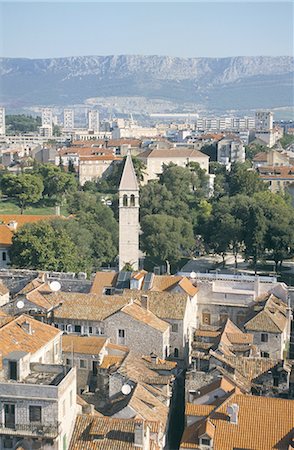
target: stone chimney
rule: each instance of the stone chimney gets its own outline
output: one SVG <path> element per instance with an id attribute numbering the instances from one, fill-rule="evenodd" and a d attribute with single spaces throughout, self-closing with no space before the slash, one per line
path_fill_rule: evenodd
<path id="1" fill-rule="evenodd" d="M 15 231 L 13 232 L 17 231 L 17 229 L 18 223 L 16 221 L 12 220 L 13 221 L 10 221 L 7 225 L 11 231 Z"/>
<path id="2" fill-rule="evenodd" d="M 229 415 L 230 419 L 230 423 L 237 425 L 238 423 L 238 419 L 239 405 L 235 403 L 234 404 L 228 405 L 227 408 L 227 414 Z"/>
<path id="3" fill-rule="evenodd" d="M 153 364 L 158 364 L 158 356 L 152 352 L 150 355 L 152 365 Z"/>
<path id="4" fill-rule="evenodd" d="M 147 309 L 145 310 L 149 310 L 149 302 L 148 295 L 142 295 L 141 298 L 141 304 L 142 308 Z"/>
<path id="5" fill-rule="evenodd" d="M 21 325 L 22 328 L 26 333 L 31 335 L 32 334 L 31 323 L 28 321 L 24 321 Z"/>
<path id="6" fill-rule="evenodd" d="M 139 448 L 143 449 L 144 447 L 144 425 L 143 421 L 141 422 L 137 422 L 135 423 L 134 432 L 134 444 L 135 448 Z"/>

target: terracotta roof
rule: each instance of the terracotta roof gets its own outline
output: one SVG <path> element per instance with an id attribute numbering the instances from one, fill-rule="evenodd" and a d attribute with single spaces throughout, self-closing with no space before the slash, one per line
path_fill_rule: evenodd
<path id="1" fill-rule="evenodd" d="M 263 179 L 267 179 L 271 180 L 276 179 L 282 179 L 293 180 L 294 178 L 294 166 L 262 166 L 264 167 L 259 167 L 258 170 L 259 176 Z"/>
<path id="2" fill-rule="evenodd" d="M 38 321 L 27 315 L 23 314 L 0 328 L 0 366 L 2 366 L 2 358 L 14 351 L 21 351 L 29 353 L 34 353 L 56 337 L 58 335 L 63 333 L 56 328 Z M 23 326 L 24 323 L 29 323 L 32 331 L 30 333 L 25 330 Z"/>
<path id="3" fill-rule="evenodd" d="M 264 306 L 264 308 L 259 312 L 251 319 L 244 325 L 245 329 L 251 331 L 257 331 L 273 333 L 281 333 L 285 330 L 288 321 L 287 316 L 287 305 L 282 301 L 272 295 L 270 295 Z"/>
<path id="4" fill-rule="evenodd" d="M 124 356 L 112 355 L 105 355 L 100 365 L 99 364 L 99 368 L 104 369 L 108 369 L 111 367 L 116 366 L 116 367 L 120 366 L 123 361 L 125 357 L 125 354 Z"/>
<path id="5" fill-rule="evenodd" d="M 249 381 L 257 377 L 266 372 L 277 365 L 278 361 L 268 358 L 261 357 L 257 357 L 227 356 L 218 354 L 210 349 L 210 354 L 224 364 L 229 366 L 237 371 L 236 377 L 240 372 L 240 375 Z"/>
<path id="6" fill-rule="evenodd" d="M 215 338 L 219 336 L 221 332 L 221 331 L 208 330 L 200 329 L 196 329 L 195 334 L 195 336 L 204 337 L 208 337 Z"/>
<path id="7" fill-rule="evenodd" d="M 168 329 L 170 325 L 166 322 L 158 318 L 156 315 L 135 303 L 133 303 L 125 306 L 120 311 L 130 316 L 136 320 L 145 324 L 163 333 Z"/>
<path id="8" fill-rule="evenodd" d="M 133 450 L 136 448 L 134 444 L 134 435 L 136 423 L 143 423 L 145 427 L 149 424 L 152 428 L 152 424 L 141 420 L 133 419 L 120 419 L 105 417 L 94 417 L 90 415 L 78 415 L 75 423 L 72 437 L 70 443 L 69 450 Z M 153 446 L 151 441 L 150 450 L 156 450 L 156 447 Z"/>
<path id="9" fill-rule="evenodd" d="M 155 363 L 152 362 L 151 356 L 142 356 L 142 359 L 148 362 L 148 367 L 154 370 L 172 370 L 177 367 L 177 363 L 173 361 L 170 361 L 159 358 L 157 358 Z"/>
<path id="10" fill-rule="evenodd" d="M 214 405 L 200 404 L 186 403 L 185 411 L 185 415 L 188 416 L 208 416 L 212 411 L 215 407 Z"/>
<path id="11" fill-rule="evenodd" d="M 225 392 L 227 393 L 231 392 L 236 388 L 236 384 L 233 383 L 224 377 L 222 377 L 202 387 L 198 390 L 199 394 L 198 393 L 197 398 L 205 395 L 217 389 L 221 389 Z"/>
<path id="12" fill-rule="evenodd" d="M 294 414 L 293 401 L 275 398 L 238 394 L 234 394 L 219 407 L 212 412 L 208 419 L 204 419 L 205 423 L 210 422 L 214 427 L 213 445 L 215 450 L 232 450 L 233 448 L 261 450 L 280 449 L 288 449 L 293 438 Z M 183 436 L 180 448 L 198 448 L 190 446 L 199 444 L 199 437 L 204 433 L 200 426 L 196 423 L 187 428 Z M 231 423 L 227 411 L 227 407 L 233 404 L 237 404 L 239 408 L 237 424 Z"/>
<path id="13" fill-rule="evenodd" d="M 9 229 L 7 225 L 1 224 L 0 225 L 0 245 L 6 245 L 8 246 L 12 244 L 13 232 Z"/>
<path id="14" fill-rule="evenodd" d="M 192 284 L 188 278 L 184 277 L 183 277 L 181 281 L 177 284 L 191 297 L 193 297 L 199 291 L 198 287 L 196 287 Z"/>
<path id="15" fill-rule="evenodd" d="M 147 384 L 164 385 L 168 384 L 174 378 L 173 375 L 169 375 L 165 376 L 157 374 L 156 371 L 151 369 L 147 361 L 130 352 L 127 356 L 122 364 L 118 370 L 119 373 L 125 377 L 130 379 L 135 382 L 145 383 Z"/>
<path id="16" fill-rule="evenodd" d="M 256 161 L 267 162 L 268 153 L 266 152 L 262 152 L 258 153 L 254 156 L 253 161 Z"/>
<path id="17" fill-rule="evenodd" d="M 55 310 L 55 317 L 59 319 L 65 319 L 63 318 L 81 320 L 101 321 L 122 308 L 128 301 L 124 296 L 100 296 L 93 294 L 71 293 L 60 292 L 58 293 L 50 294 L 49 298 L 62 303 L 60 307 Z"/>
<path id="18" fill-rule="evenodd" d="M 130 400 L 128 405 L 134 410 L 136 414 L 135 418 L 142 418 L 149 421 L 159 421 L 163 425 L 163 429 L 167 428 L 166 427 L 169 412 L 169 408 L 147 390 L 142 384 L 138 383 L 136 387 L 134 388 L 134 392 Z"/>
<path id="19" fill-rule="evenodd" d="M 62 351 L 68 353 L 72 352 L 83 354 L 98 355 L 102 349 L 105 345 L 107 340 L 106 338 L 98 337 L 79 336 L 71 335 L 62 335 Z"/>
<path id="20" fill-rule="evenodd" d="M 90 292 L 94 294 L 101 295 L 103 294 L 103 289 L 106 287 L 114 287 L 118 276 L 118 272 L 99 271 L 101 272 L 96 272 Z"/>
<path id="21" fill-rule="evenodd" d="M 155 275 L 153 281 L 152 287 L 151 290 L 156 291 L 165 291 L 169 290 L 173 288 L 181 281 L 183 277 L 182 276 L 168 275 Z"/>
<path id="22" fill-rule="evenodd" d="M 0 214 L 0 245 L 11 245 L 14 232 L 8 227 L 8 224 L 13 221 L 17 223 L 17 229 L 28 223 L 32 223 L 37 222 L 43 220 L 48 220 L 53 219 L 59 216 L 51 215 L 10 215 Z"/>

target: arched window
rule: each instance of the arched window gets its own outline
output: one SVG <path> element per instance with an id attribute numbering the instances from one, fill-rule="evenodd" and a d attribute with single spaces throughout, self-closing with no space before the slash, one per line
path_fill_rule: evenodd
<path id="1" fill-rule="evenodd" d="M 178 348 L 174 348 L 174 357 L 177 358 L 179 357 L 179 352 Z"/>
<path id="2" fill-rule="evenodd" d="M 130 206 L 135 206 L 135 196 L 133 193 L 130 197 Z"/>
<path id="3" fill-rule="evenodd" d="M 123 196 L 123 206 L 128 206 L 128 197 L 125 193 Z"/>

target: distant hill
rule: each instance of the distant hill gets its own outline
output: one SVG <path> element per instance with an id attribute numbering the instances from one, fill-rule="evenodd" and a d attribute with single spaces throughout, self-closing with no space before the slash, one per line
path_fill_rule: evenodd
<path id="1" fill-rule="evenodd" d="M 184 58 L 160 56 L 122 56 L 96 56 L 43 59 L 0 58 L 0 103 L 11 108 L 19 108 L 31 105 L 68 105 L 82 103 L 88 98 L 114 96 L 131 97 L 140 96 L 149 99 L 168 100 L 178 104 L 195 103 L 209 109 L 239 109 L 268 108 L 293 106 L 293 83 L 294 57 L 239 57 L 217 58 Z"/>

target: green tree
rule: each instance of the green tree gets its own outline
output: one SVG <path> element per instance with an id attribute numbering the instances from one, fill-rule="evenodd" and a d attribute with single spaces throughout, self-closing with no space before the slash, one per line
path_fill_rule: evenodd
<path id="1" fill-rule="evenodd" d="M 41 126 L 41 117 L 35 117 L 22 114 L 20 115 L 6 115 L 5 119 L 6 123 L 6 129 L 7 129 L 6 133 L 9 135 L 15 135 L 29 133 L 33 132 L 37 132 L 39 127 Z"/>
<path id="2" fill-rule="evenodd" d="M 183 219 L 181 218 L 177 218 L 162 214 L 144 216 L 141 222 L 141 226 L 143 233 L 141 237 L 141 248 L 148 256 L 159 259 L 162 261 L 168 261 L 173 264 L 177 262 L 183 255 L 189 255 L 192 253 L 195 243 L 193 233 L 192 225 Z"/>
<path id="3" fill-rule="evenodd" d="M 246 160 L 252 161 L 253 159 L 258 153 L 267 152 L 269 151 L 269 148 L 264 145 L 257 143 L 252 142 L 252 143 L 246 146 L 245 145 L 245 150 Z"/>
<path id="4" fill-rule="evenodd" d="M 70 271 L 77 271 L 81 269 L 78 263 L 78 249 L 71 239 L 66 230 L 61 227 L 56 227 L 49 221 L 42 221 L 31 224 L 26 224 L 15 234 L 12 241 L 12 245 L 10 249 L 10 257 L 12 266 L 19 268 L 35 269 L 59 271 L 63 272 Z"/>
<path id="5" fill-rule="evenodd" d="M 44 187 L 41 177 L 36 175 L 23 173 L 18 175 L 6 174 L 2 175 L 1 184 L 2 194 L 6 195 L 11 198 L 15 199 L 21 210 L 21 214 L 23 214 L 24 210 L 29 204 L 33 204 L 38 202 L 41 198 Z"/>
<path id="6" fill-rule="evenodd" d="M 252 170 L 248 170 L 248 166 L 245 164 L 234 163 L 231 172 L 228 177 L 229 191 L 230 195 L 232 196 L 237 194 L 241 194 L 251 196 L 258 192 L 267 190 L 267 184 L 261 180 L 256 172 Z"/>
<path id="7" fill-rule="evenodd" d="M 67 173 L 61 170 L 61 168 L 50 164 L 41 164 L 37 169 L 35 173 L 42 177 L 44 185 L 43 195 L 49 199 L 54 200 L 55 203 L 61 204 L 66 195 L 70 192 L 77 190 L 77 181 L 75 177 L 72 173 Z"/>

